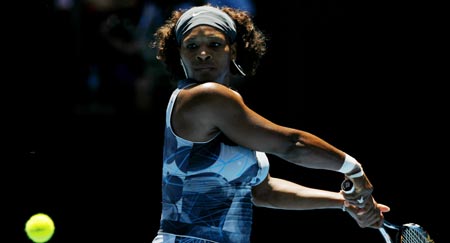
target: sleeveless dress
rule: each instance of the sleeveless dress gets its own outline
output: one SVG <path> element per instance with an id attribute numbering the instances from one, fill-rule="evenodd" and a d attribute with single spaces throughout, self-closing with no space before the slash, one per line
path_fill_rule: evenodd
<path id="1" fill-rule="evenodd" d="M 251 188 L 264 180 L 268 173 L 269 167 L 268 159 L 265 153 L 256 151 L 234 144 L 221 133 L 206 142 L 192 142 L 178 136 L 172 131 L 170 118 L 175 101 L 179 92 L 184 88 L 196 84 L 193 80 L 188 79 L 180 81 L 170 98 L 166 112 L 166 119 L 165 136 L 163 152 L 162 187 L 162 210 L 158 235 L 154 238 L 153 243 L 208 243 L 212 242 L 229 243 L 249 243 L 250 239 L 252 223 L 253 205 L 251 199 Z"/>

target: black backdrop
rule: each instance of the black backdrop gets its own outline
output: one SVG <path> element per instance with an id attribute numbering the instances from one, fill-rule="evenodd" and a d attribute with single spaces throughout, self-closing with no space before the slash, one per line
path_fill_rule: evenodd
<path id="1" fill-rule="evenodd" d="M 374 194 L 378 201 L 391 206 L 392 211 L 385 215 L 393 222 L 416 222 L 426 227 L 438 243 L 445 241 L 443 227 L 439 225 L 444 215 L 443 195 L 446 182 L 442 175 L 447 161 L 447 110 L 442 66 L 434 59 L 439 50 L 439 32 L 430 27 L 440 22 L 439 7 L 385 3 L 341 3 L 337 1 L 301 1 L 288 3 L 257 2 L 255 19 L 259 27 L 270 35 L 269 50 L 256 77 L 238 87 L 251 108 L 277 123 L 302 129 L 317 134 L 360 160 L 375 186 Z M 7 41 L 8 57 L 3 84 L 5 88 L 3 173 L 2 199 L 5 211 L 11 218 L 6 229 L 13 233 L 10 242 L 28 242 L 23 230 L 26 219 L 36 212 L 47 212 L 56 222 L 56 232 L 51 242 L 151 242 L 158 226 L 160 202 L 160 174 L 162 131 L 165 103 L 170 91 L 169 85 L 161 84 L 151 98 L 155 105 L 143 112 L 130 111 L 110 114 L 81 114 L 76 112 L 76 102 L 81 94 L 75 88 L 80 60 L 75 49 L 78 40 L 72 37 L 67 19 L 56 12 L 50 1 L 33 1 L 14 8 L 13 16 L 8 19 L 4 37 Z M 331 240 L 351 242 L 383 242 L 376 230 L 359 228 L 349 216 L 335 210 L 322 210 L 297 212 L 255 208 L 253 242 L 265 242 L 269 237 L 277 242 L 327 242 Z M 337 190 L 342 177 L 334 173 L 307 170 L 271 157 L 271 174 L 307 185 Z M 164 17 L 175 3 L 160 0 L 161 13 Z"/>

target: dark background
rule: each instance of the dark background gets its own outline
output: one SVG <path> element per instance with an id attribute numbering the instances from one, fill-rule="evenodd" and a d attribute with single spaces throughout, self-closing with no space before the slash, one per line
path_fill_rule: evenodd
<path id="1" fill-rule="evenodd" d="M 158 228 L 160 208 L 160 176 L 164 109 L 172 87 L 161 66 L 151 58 L 142 58 L 143 53 L 128 55 L 108 45 L 98 32 L 101 22 L 114 13 L 130 21 L 110 33 L 129 40 L 131 27 L 135 26 L 142 2 L 129 8 L 100 11 L 80 2 L 67 9 L 58 7 L 54 1 L 26 1 L 5 10 L 10 12 L 2 38 L 6 40 L 4 62 L 5 75 L 2 81 L 5 100 L 3 112 L 2 199 L 3 209 L 10 220 L 6 221 L 8 242 L 30 242 L 23 231 L 26 220 L 36 212 L 45 212 L 55 220 L 56 232 L 50 242 L 151 242 Z M 444 15 L 440 13 L 441 6 L 405 3 L 319 1 L 255 2 L 255 22 L 270 37 L 269 51 L 255 77 L 237 86 L 249 106 L 274 122 L 312 132 L 355 157 L 361 162 L 375 187 L 374 195 L 378 202 L 390 205 L 391 211 L 385 216 L 394 223 L 414 222 L 424 226 L 438 243 L 446 242 L 442 223 L 447 208 L 443 197 L 446 192 L 444 172 L 448 162 L 447 91 L 444 86 L 448 79 L 439 57 L 446 58 L 442 51 L 441 41 L 445 29 L 439 28 Z M 336 210 L 292 211 L 255 208 L 253 242 L 266 242 L 268 237 L 276 242 L 341 242 L 384 242 L 377 230 L 359 228 L 348 215 Z M 271 175 L 311 186 L 338 191 L 342 178 L 339 174 L 296 167 L 271 156 Z M 154 1 L 159 18 L 155 18 L 153 25 L 166 18 L 174 7 L 182 3 L 173 1 Z M 98 85 L 92 75 L 97 71 L 102 73 L 102 81 Z M 138 82 L 136 77 L 149 72 L 144 82 Z"/>

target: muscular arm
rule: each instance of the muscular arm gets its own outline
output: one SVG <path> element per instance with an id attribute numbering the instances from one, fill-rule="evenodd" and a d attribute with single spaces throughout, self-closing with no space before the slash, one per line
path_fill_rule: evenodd
<path id="1" fill-rule="evenodd" d="M 277 125 L 253 111 L 245 104 L 241 96 L 232 90 L 220 84 L 214 83 L 205 83 L 180 93 L 175 109 L 175 113 L 173 117 L 173 124 L 176 132 L 184 138 L 194 141 L 205 141 L 212 137 L 217 131 L 221 131 L 229 138 L 236 143 L 252 149 L 276 155 L 285 160 L 308 168 L 323 169 L 336 171 L 341 167 L 344 159 L 344 153 L 320 138 L 310 133 L 300 130 Z"/>
<path id="2" fill-rule="evenodd" d="M 271 177 L 268 175 L 266 179 L 252 189 L 252 197 L 253 203 L 257 206 L 271 208 L 293 210 L 330 209 L 342 209 L 345 204 L 346 210 L 349 214 L 357 223 L 360 227 L 365 228 L 365 227 L 378 228 L 382 226 L 383 213 L 391 210 L 387 205 L 379 204 L 371 197 L 371 204 L 367 205 L 365 209 L 350 205 L 345 203 L 344 197 L 340 192 L 335 192 L 307 187 L 285 180 Z"/>

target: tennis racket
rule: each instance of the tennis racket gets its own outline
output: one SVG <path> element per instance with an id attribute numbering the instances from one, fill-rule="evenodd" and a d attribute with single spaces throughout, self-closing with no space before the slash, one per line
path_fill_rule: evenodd
<path id="1" fill-rule="evenodd" d="M 431 238 L 428 232 L 424 228 L 417 224 L 413 223 L 408 223 L 400 225 L 394 224 L 384 220 L 383 226 L 379 230 L 384 239 L 386 243 L 435 243 Z M 354 191 L 353 183 L 349 179 L 342 181 L 341 188 L 344 193 L 350 193 Z M 386 228 L 391 229 L 397 231 L 397 232 L 393 238 L 387 231 Z"/>
<path id="2" fill-rule="evenodd" d="M 401 225 L 396 225 L 391 223 L 384 220 L 383 227 L 378 229 L 384 238 L 387 243 L 393 243 L 391 236 L 387 232 L 385 228 L 389 228 L 398 231 L 394 238 L 396 243 L 434 243 L 430 236 L 424 228 L 417 224 L 413 223 L 409 223 Z"/>

